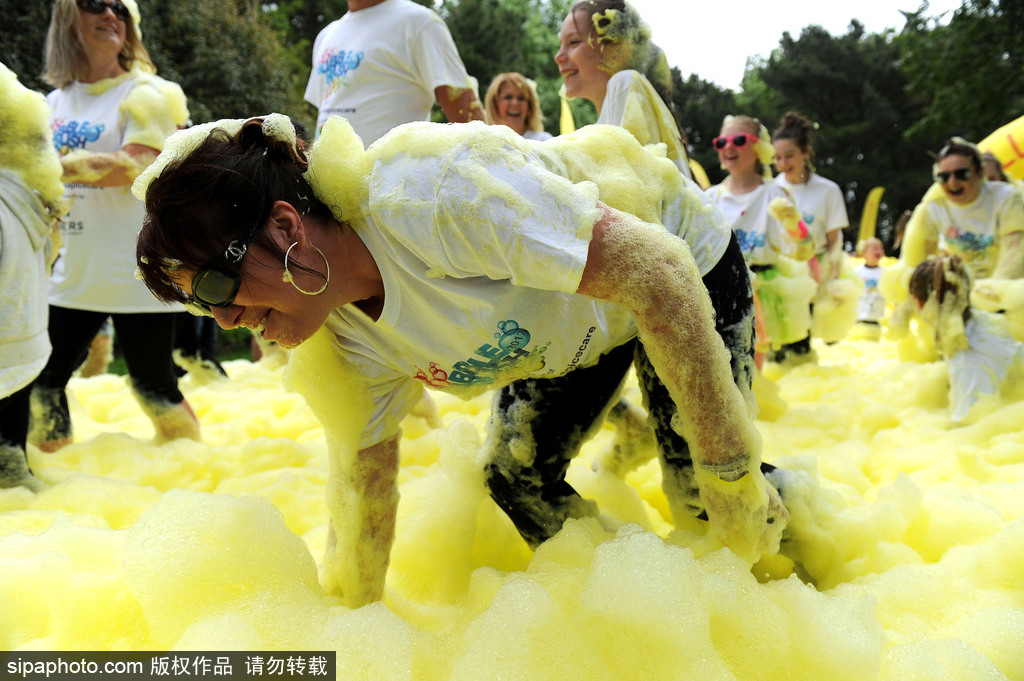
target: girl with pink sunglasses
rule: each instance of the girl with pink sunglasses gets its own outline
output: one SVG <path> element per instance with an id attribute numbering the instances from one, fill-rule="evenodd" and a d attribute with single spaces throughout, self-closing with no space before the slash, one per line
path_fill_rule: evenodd
<path id="1" fill-rule="evenodd" d="M 757 325 L 757 349 L 754 362 L 761 368 L 768 351 L 807 337 L 810 326 L 808 306 L 816 288 L 804 265 L 796 265 L 813 256 L 813 241 L 788 192 L 773 182 L 769 166 L 774 153 L 767 131 L 758 120 L 747 116 L 726 116 L 720 134 L 713 142 L 722 166 L 729 174 L 723 182 L 708 189 L 708 194 L 730 222 L 746 261 L 754 275 L 754 288 Z"/>

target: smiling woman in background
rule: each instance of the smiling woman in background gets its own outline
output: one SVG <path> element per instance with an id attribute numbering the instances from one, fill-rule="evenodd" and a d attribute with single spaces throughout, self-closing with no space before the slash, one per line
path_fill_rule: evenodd
<path id="1" fill-rule="evenodd" d="M 485 95 L 485 115 L 487 123 L 493 125 L 506 125 L 525 138 L 538 141 L 545 141 L 553 136 L 543 130 L 543 118 L 535 85 L 533 81 L 516 72 L 498 74 L 492 81 Z"/>
<path id="2" fill-rule="evenodd" d="M 594 105 L 598 114 L 597 122 L 626 128 L 642 144 L 665 144 L 667 155 L 687 178 L 693 177 L 684 139 L 673 112 L 671 74 L 664 52 L 650 40 L 651 31 L 633 6 L 621 0 L 582 0 L 573 5 L 561 28 L 559 49 L 554 58 L 563 77 L 566 97 L 587 99 Z"/>
<path id="3" fill-rule="evenodd" d="M 45 451 L 55 451 L 73 440 L 65 388 L 101 325 L 110 316 L 127 365 L 133 391 L 155 427 L 159 439 L 198 438 L 198 421 L 178 388 L 171 358 L 178 307 L 158 302 L 135 276 L 134 239 L 142 223 L 144 208 L 130 193 L 130 182 L 155 159 L 168 135 L 186 123 L 188 115 L 185 97 L 179 86 L 159 78 L 138 33 L 139 13 L 133 0 L 56 0 L 47 36 L 45 81 L 57 88 L 48 95 L 54 144 L 61 156 L 63 179 L 74 202 L 64 225 L 64 243 L 50 281 L 49 334 L 53 352 L 33 388 L 33 426 L 30 440 Z"/>
<path id="4" fill-rule="evenodd" d="M 941 253 L 959 256 L 970 269 L 975 279 L 1018 279 L 1024 276 L 1024 198 L 1011 184 L 986 181 L 980 152 L 976 146 L 959 137 L 952 137 L 938 153 L 933 168 L 934 184 L 916 208 L 908 224 L 901 259 L 911 269 L 928 257 Z"/>

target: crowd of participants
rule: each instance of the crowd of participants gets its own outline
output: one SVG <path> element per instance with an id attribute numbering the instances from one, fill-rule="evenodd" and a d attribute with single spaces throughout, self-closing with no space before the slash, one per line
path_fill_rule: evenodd
<path id="1" fill-rule="evenodd" d="M 357 453 L 378 485 L 394 484 L 401 418 L 415 409 L 438 424 L 427 389 L 495 392 L 486 445 L 488 490 L 532 547 L 552 536 L 567 518 L 601 514 L 565 482 L 565 471 L 587 436 L 607 417 L 625 433 L 650 428 L 655 438 L 675 524 L 703 521 L 739 554 L 752 558 L 777 550 L 787 519 L 783 473 L 761 462 L 752 384 L 767 362 L 787 366 L 816 360 L 813 343 L 904 334 L 912 317 L 950 367 L 951 419 L 961 421 L 980 394 L 996 392 L 1010 365 L 1024 356 L 1010 301 L 1024 272 L 1024 204 L 1019 187 L 971 143 L 954 137 L 936 154 L 932 186 L 909 218 L 899 260 L 887 266 L 882 242 L 869 237 L 851 258 L 842 241 L 849 224 L 842 189 L 814 169 L 813 121 L 789 111 L 771 132 L 755 117 L 728 112 L 713 143 L 726 178 L 714 187 L 691 157 L 674 113 L 668 64 L 636 9 L 620 0 L 585 0 L 572 6 L 561 27 L 555 61 L 564 80 L 564 97 L 591 101 L 598 124 L 555 137 L 545 131 L 536 84 L 519 72 L 496 75 L 481 99 L 441 18 L 410 0 L 349 0 L 349 11 L 318 35 L 305 97 L 320 113 L 310 140 L 284 115 L 190 126 L 182 88 L 157 76 L 140 36 L 135 0 L 55 0 L 46 43 L 45 81 L 55 88 L 43 101 L 4 67 L 0 130 L 1 304 L 8 322 L 0 348 L 0 486 L 42 487 L 26 465 L 27 442 L 48 453 L 74 442 L 66 385 L 91 352 L 102 355 L 113 331 L 133 392 L 161 439 L 200 438 L 200 422 L 177 386 L 183 368 L 226 376 L 216 359 L 210 317 L 223 328 L 250 327 L 262 349 L 297 346 L 324 325 L 335 335 L 337 352 L 363 375 L 374 405 Z M 384 491 L 372 526 L 352 550 L 387 557 L 396 497 Z M 648 411 L 617 397 L 629 368 L 635 367 Z M 378 599 L 384 576 L 376 574 L 350 600 Z M 491 125 L 435 126 L 426 122 L 435 103 L 452 123 L 483 121 Z"/>

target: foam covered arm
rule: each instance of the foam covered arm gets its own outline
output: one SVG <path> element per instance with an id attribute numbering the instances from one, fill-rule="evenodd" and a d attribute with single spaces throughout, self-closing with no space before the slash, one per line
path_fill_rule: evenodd
<path id="1" fill-rule="evenodd" d="M 595 224 L 586 267 L 577 292 L 614 302 L 630 309 L 636 321 L 640 338 L 655 369 L 678 408 L 678 422 L 673 426 L 688 441 L 696 468 L 707 473 L 697 478 L 713 533 L 739 555 L 753 562 L 762 553 L 775 551 L 787 517 L 774 490 L 767 485 L 760 471 L 761 438 L 747 412 L 745 402 L 731 375 L 728 353 L 714 326 L 713 308 L 686 243 L 657 226 L 599 204 L 605 215 Z M 707 484 L 712 477 L 717 484 Z"/>
<path id="2" fill-rule="evenodd" d="M 781 223 L 796 246 L 796 251 L 789 256 L 800 262 L 810 259 L 814 254 L 814 240 L 807 227 L 803 222 L 797 209 L 793 202 L 787 199 L 780 197 L 772 200 L 769 206 L 769 211 L 772 216 Z"/>
<path id="3" fill-rule="evenodd" d="M 61 158 L 63 169 L 62 180 L 66 183 L 74 183 L 98 186 L 121 186 L 130 185 L 157 157 L 159 150 L 139 144 L 128 144 L 119 151 L 112 153 L 98 153 L 81 150 L 75 151 Z"/>

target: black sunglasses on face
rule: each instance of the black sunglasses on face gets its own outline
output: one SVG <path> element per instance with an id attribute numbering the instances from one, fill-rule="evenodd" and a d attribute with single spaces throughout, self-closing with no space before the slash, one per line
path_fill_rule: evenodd
<path id="1" fill-rule="evenodd" d="M 130 18 L 130 13 L 126 6 L 118 0 L 112 0 L 108 1 L 102 0 L 77 0 L 76 3 L 79 8 L 88 13 L 99 15 L 105 13 L 108 7 L 118 19 L 127 22 Z"/>
<path id="2" fill-rule="evenodd" d="M 935 175 L 936 180 L 941 184 L 946 184 L 952 176 L 953 177 L 964 182 L 970 179 L 972 172 L 970 168 L 960 168 L 953 171 L 946 171 L 936 172 Z"/>
<path id="3" fill-rule="evenodd" d="M 187 297 L 185 304 L 191 314 L 210 315 L 210 307 L 227 307 L 232 304 L 240 287 L 241 277 L 238 269 L 257 230 L 253 227 L 246 229 L 230 242 L 221 256 L 210 261 L 196 272 L 192 281 L 192 295 Z"/>

